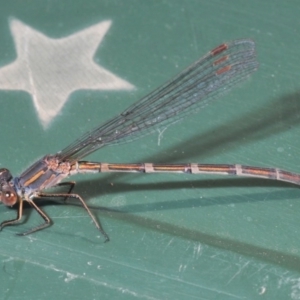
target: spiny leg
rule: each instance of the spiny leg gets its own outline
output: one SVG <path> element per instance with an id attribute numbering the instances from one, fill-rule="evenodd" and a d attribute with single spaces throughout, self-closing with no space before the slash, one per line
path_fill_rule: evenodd
<path id="1" fill-rule="evenodd" d="M 23 199 L 20 199 L 18 203 L 19 204 L 17 216 L 15 219 L 4 221 L 0 224 L 0 231 L 6 226 L 13 225 L 21 220 L 23 212 Z"/>
<path id="2" fill-rule="evenodd" d="M 105 242 L 107 242 L 109 241 L 109 237 L 105 231 L 104 230 L 101 224 L 95 217 L 90 210 L 82 198 L 77 194 L 50 194 L 46 193 L 44 194 L 40 193 L 39 192 L 38 197 L 46 197 L 50 198 L 57 197 L 61 197 L 74 198 L 79 200 L 93 221 L 98 230 L 99 230 L 104 237 L 105 238 Z"/>
<path id="3" fill-rule="evenodd" d="M 26 200 L 39 214 L 44 220 L 45 222 L 42 224 L 27 231 L 23 233 L 19 233 L 16 235 L 20 236 L 24 236 L 32 233 L 43 229 L 47 227 L 51 224 L 51 220 L 50 219 L 46 214 L 46 213 L 41 210 L 34 202 L 34 201 L 30 199 L 26 199 Z"/>

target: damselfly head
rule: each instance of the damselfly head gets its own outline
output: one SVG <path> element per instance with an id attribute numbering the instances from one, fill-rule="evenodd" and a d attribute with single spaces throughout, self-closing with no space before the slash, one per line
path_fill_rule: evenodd
<path id="1" fill-rule="evenodd" d="M 0 171 L 0 202 L 7 206 L 13 206 L 17 201 L 18 197 L 16 192 L 12 184 L 11 183 L 12 176 L 9 170 L 4 168 L 1 168 Z"/>

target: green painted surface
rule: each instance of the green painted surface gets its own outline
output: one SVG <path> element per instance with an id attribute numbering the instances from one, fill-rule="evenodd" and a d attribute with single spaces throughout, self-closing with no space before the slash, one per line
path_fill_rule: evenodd
<path id="1" fill-rule="evenodd" d="M 1 1 L 0 67 L 7 65 L 16 59 L 16 50 L 9 24 L 13 18 L 54 39 L 62 38 L 104 21 L 111 20 L 111 26 L 93 58 L 99 64 L 136 87 L 130 91 L 81 90 L 73 93 L 47 129 L 43 127 L 34 108 L 31 95 L 22 91 L 0 91 L 1 152 L 1 167 L 8 167 L 16 176 L 42 155 L 58 151 L 90 128 L 111 117 L 177 73 L 213 47 L 227 40 L 250 37 L 256 41 L 260 69 L 245 83 L 207 107 L 203 111 L 164 131 L 161 136 L 157 133 L 124 145 L 105 148 L 89 157 L 90 160 L 114 162 L 185 162 L 236 163 L 261 166 L 272 166 L 299 172 L 299 129 L 300 115 L 299 76 L 300 72 L 299 55 L 299 1 L 174 1 L 77 1 Z M 94 176 L 76 176 L 76 192 L 81 194 L 101 221 L 111 239 L 109 243 L 104 243 L 85 211 L 78 205 L 47 204 L 42 207 L 53 218 L 54 226 L 24 238 L 16 237 L 16 233 L 38 224 L 40 220 L 34 211 L 25 210 L 26 224 L 5 228 L 0 235 L 0 299 L 129 299 L 300 299 L 300 250 L 299 228 L 300 194 L 298 188 L 288 184 L 252 179 L 209 176 L 159 175 L 100 175 Z M 1 221 L 14 217 L 15 211 L 1 205 L 0 210 Z"/>

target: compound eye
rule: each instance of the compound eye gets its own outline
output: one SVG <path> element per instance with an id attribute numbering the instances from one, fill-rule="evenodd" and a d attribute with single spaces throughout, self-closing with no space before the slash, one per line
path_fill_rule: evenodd
<path id="1" fill-rule="evenodd" d="M 11 206 L 15 204 L 17 201 L 17 196 L 15 192 L 11 191 L 2 191 L 1 195 L 0 196 L 0 200 L 3 204 L 7 206 Z"/>

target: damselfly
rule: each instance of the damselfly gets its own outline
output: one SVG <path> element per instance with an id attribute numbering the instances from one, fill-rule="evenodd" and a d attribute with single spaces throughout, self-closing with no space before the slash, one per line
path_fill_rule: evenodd
<path id="1" fill-rule="evenodd" d="M 0 168 L 0 201 L 5 205 L 9 206 L 18 205 L 18 213 L 15 219 L 5 221 L 0 224 L 0 228 L 17 223 L 21 219 L 23 210 L 23 201 L 28 202 L 40 215 L 44 219 L 44 223 L 18 235 L 26 235 L 42 229 L 50 225 L 51 221 L 47 215 L 34 201 L 35 199 L 61 197 L 78 199 L 86 210 L 98 229 L 108 242 L 109 238 L 98 221 L 94 216 L 81 196 L 72 192 L 74 182 L 61 182 L 64 178 L 78 173 L 119 172 L 136 172 L 147 173 L 160 172 L 202 174 L 215 174 L 247 176 L 285 181 L 300 184 L 300 175 L 277 169 L 225 164 L 200 164 L 194 163 L 174 164 L 128 163 L 121 164 L 80 161 L 85 156 L 103 147 L 131 139 L 139 135 L 148 133 L 159 127 L 169 124 L 202 107 L 210 100 L 216 97 L 247 77 L 258 68 L 255 51 L 255 43 L 248 39 L 241 39 L 222 44 L 212 50 L 174 78 L 134 104 L 116 117 L 88 132 L 61 151 L 53 155 L 46 155 L 32 165 L 18 177 L 13 177 L 8 169 Z M 48 193 L 43 191 L 53 187 L 62 185 L 70 186 L 68 193 Z"/>

